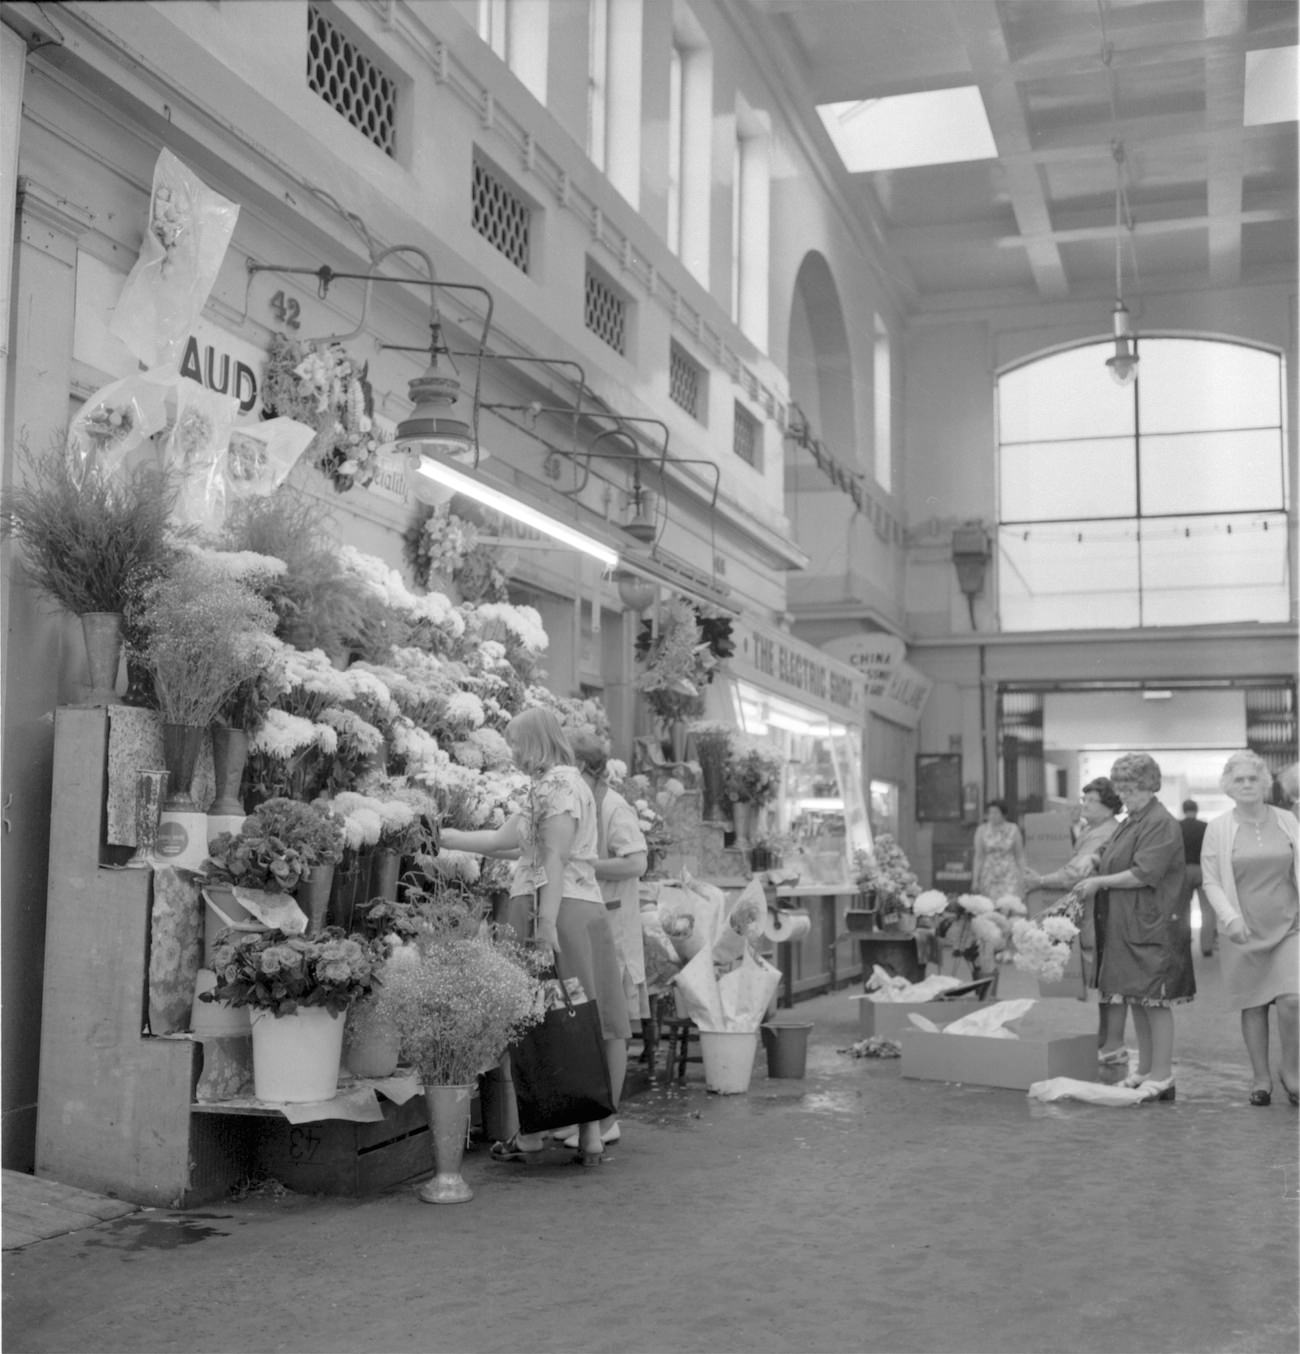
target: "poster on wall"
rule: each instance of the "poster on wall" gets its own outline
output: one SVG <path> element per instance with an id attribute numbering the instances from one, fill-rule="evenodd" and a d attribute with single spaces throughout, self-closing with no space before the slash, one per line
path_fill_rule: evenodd
<path id="1" fill-rule="evenodd" d="M 918 822 L 960 822 L 964 818 L 961 772 L 962 758 L 960 753 L 920 754 L 916 757 L 916 817 Z"/>

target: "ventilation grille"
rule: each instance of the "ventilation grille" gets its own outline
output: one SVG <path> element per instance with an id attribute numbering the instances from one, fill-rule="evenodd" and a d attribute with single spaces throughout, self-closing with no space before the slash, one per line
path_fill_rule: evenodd
<path id="1" fill-rule="evenodd" d="M 308 45 L 307 76 L 309 87 L 370 141 L 390 156 L 395 155 L 396 87 L 392 80 L 314 6 L 308 6 Z"/>
<path id="2" fill-rule="evenodd" d="M 734 411 L 733 447 L 737 456 L 752 466 L 761 467 L 761 424 L 744 406 L 737 402 Z"/>
<path id="3" fill-rule="evenodd" d="M 473 165 L 472 200 L 472 224 L 474 229 L 518 268 L 525 273 L 529 273 L 531 208 L 503 182 L 480 164 Z"/>
<path id="4" fill-rule="evenodd" d="M 694 418 L 703 422 L 702 412 L 704 385 L 704 370 L 676 344 L 670 344 L 669 393 L 671 400 Z"/>
<path id="5" fill-rule="evenodd" d="M 627 303 L 613 288 L 588 269 L 585 282 L 585 327 L 621 355 L 626 355 L 627 317 Z"/>

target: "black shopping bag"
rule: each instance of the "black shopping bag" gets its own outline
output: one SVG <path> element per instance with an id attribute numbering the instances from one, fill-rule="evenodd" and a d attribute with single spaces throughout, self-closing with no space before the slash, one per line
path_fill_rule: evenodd
<path id="1" fill-rule="evenodd" d="M 532 1134 L 568 1125 L 597 1121 L 615 1112 L 596 1001 L 586 998 L 578 985 L 579 1000 L 574 1000 L 567 985 L 557 979 L 548 981 L 548 1008 L 541 1024 L 530 1027 L 510 1051 L 521 1133 Z"/>

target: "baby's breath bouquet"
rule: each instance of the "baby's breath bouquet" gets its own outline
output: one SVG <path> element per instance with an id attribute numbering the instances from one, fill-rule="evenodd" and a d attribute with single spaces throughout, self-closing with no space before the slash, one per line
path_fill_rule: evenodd
<path id="1" fill-rule="evenodd" d="M 423 911 L 418 936 L 393 950 L 383 969 L 382 986 L 373 999 L 376 1017 L 392 1022 L 400 1032 L 402 1060 L 417 1067 L 426 1085 L 469 1085 L 483 1072 L 497 1065 L 504 1050 L 542 1016 L 541 987 L 532 952 L 476 921 L 473 911 L 456 902 L 444 902 Z"/>

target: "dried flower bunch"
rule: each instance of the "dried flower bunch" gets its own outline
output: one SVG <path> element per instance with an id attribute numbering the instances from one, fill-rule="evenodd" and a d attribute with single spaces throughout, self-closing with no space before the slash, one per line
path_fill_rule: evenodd
<path id="1" fill-rule="evenodd" d="M 347 935 L 337 927 L 327 927 L 314 937 L 290 936 L 276 930 L 258 933 L 224 931 L 218 936 L 211 962 L 217 980 L 213 990 L 200 998 L 287 1016 L 302 1007 L 322 1007 L 338 1015 L 375 989 L 384 954 L 377 944 Z"/>
<path id="2" fill-rule="evenodd" d="M 319 807 L 286 798 L 275 798 L 264 801 L 244 822 L 238 833 L 221 833 L 209 843 L 208 865 L 212 874 L 237 886 L 271 892 L 292 892 L 316 867 L 336 864 L 342 858 L 344 831 L 342 820 Z"/>
<path id="3" fill-rule="evenodd" d="M 273 657 L 275 616 L 270 606 L 244 582 L 199 555 L 182 555 L 164 575 L 146 583 L 130 607 L 133 652 L 152 675 L 158 708 L 164 723 L 203 727 L 211 723 L 240 686 L 264 670 Z"/>
<path id="4" fill-rule="evenodd" d="M 109 479 L 91 466 L 76 483 L 70 460 L 61 446 L 36 456 L 24 446 L 19 449 L 19 477 L 0 497 L 0 534 L 15 540 L 21 550 L 25 572 L 36 589 L 76 616 L 97 612 L 123 613 L 132 586 L 163 571 L 175 555 L 168 534 L 168 519 L 176 498 L 175 479 L 162 471 L 140 468 Z"/>

